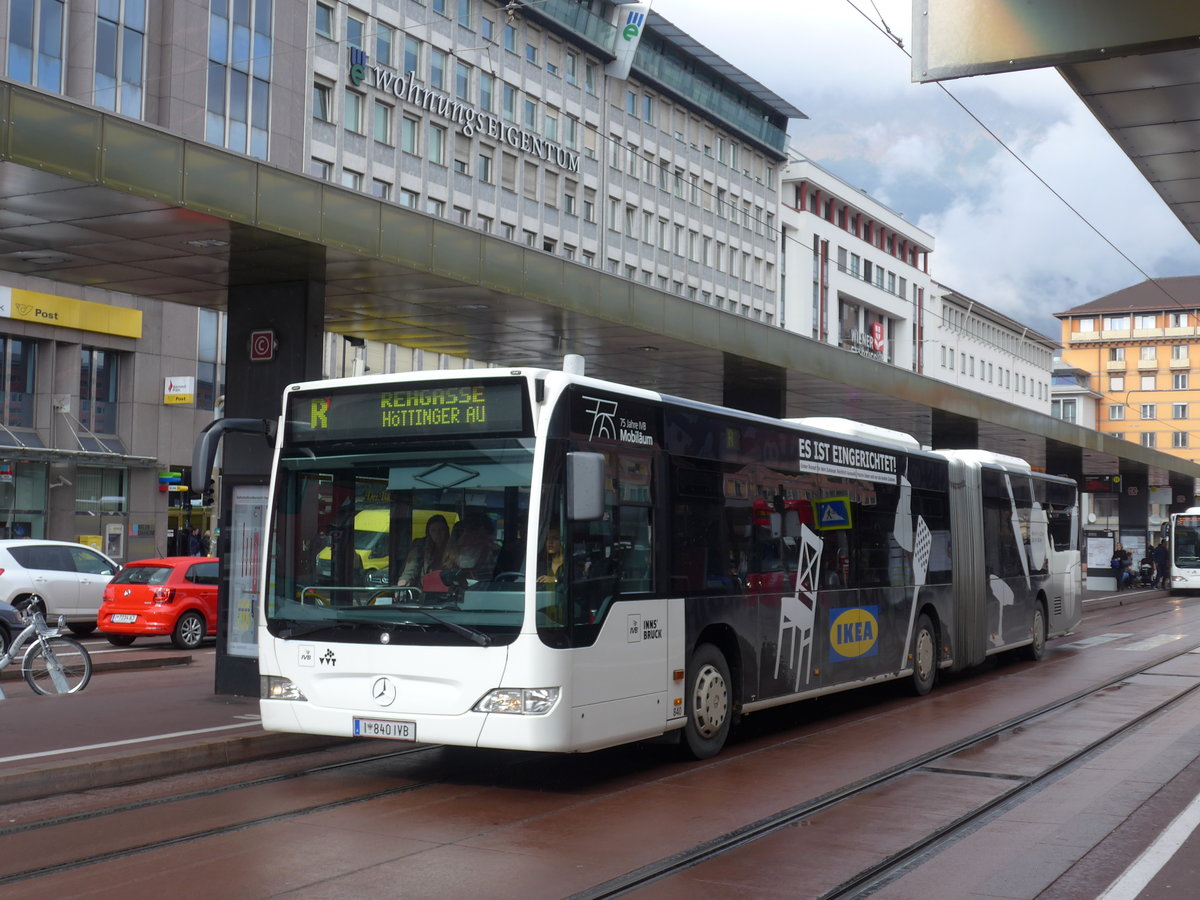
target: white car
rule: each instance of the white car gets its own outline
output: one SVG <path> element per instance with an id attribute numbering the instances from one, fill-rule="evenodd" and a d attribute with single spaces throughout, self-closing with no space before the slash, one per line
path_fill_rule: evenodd
<path id="1" fill-rule="evenodd" d="M 102 601 L 104 589 L 121 566 L 102 553 L 83 544 L 48 540 L 24 539 L 0 539 L 0 601 L 11 603 L 34 592 L 43 597 L 47 607 L 46 620 L 53 624 L 61 614 L 66 617 L 69 628 L 77 635 L 86 635 L 96 628 L 98 611 Z"/>

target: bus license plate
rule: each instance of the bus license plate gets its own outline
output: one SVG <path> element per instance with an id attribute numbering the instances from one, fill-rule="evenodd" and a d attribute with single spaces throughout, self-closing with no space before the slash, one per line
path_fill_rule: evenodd
<path id="1" fill-rule="evenodd" d="M 131 624 L 137 622 L 137 616 L 134 614 L 115 614 L 111 616 L 111 620 L 113 623 L 124 624 Z"/>
<path id="2" fill-rule="evenodd" d="M 362 718 L 354 717 L 353 722 L 353 736 L 360 737 L 380 738 L 404 741 L 416 741 L 416 722 Z"/>

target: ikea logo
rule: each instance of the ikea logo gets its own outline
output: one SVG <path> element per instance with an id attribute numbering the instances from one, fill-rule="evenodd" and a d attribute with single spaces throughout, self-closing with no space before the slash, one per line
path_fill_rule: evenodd
<path id="1" fill-rule="evenodd" d="M 878 606 L 831 609 L 830 642 L 830 657 L 833 662 L 847 660 L 876 655 L 878 651 Z"/>

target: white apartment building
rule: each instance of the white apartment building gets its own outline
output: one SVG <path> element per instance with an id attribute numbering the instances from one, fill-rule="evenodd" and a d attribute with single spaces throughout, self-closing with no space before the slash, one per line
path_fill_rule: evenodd
<path id="1" fill-rule="evenodd" d="M 1051 386 L 1055 355 L 1060 349 L 1059 342 L 943 285 L 935 283 L 935 294 L 926 319 L 924 375 L 987 394 L 1044 414 L 1051 413 Z"/>
<path id="2" fill-rule="evenodd" d="M 785 328 L 868 358 L 921 372 L 920 344 L 933 282 L 927 269 L 935 238 L 904 220 L 901 216 L 823 168 L 793 151 L 783 175 L 782 219 L 785 266 L 782 291 L 785 302 L 780 324 Z"/>
<path id="3" fill-rule="evenodd" d="M 1092 374 L 1085 369 L 1067 364 L 1061 359 L 1055 359 L 1051 387 L 1051 416 L 1079 425 L 1085 428 L 1096 429 L 1099 418 L 1098 410 L 1102 395 L 1090 387 Z"/>
<path id="4" fill-rule="evenodd" d="M 1051 367 L 1057 342 L 990 308 L 936 282 L 929 268 L 935 238 L 822 167 L 792 151 L 783 176 L 781 215 L 783 257 L 781 326 L 872 360 L 904 368 L 1049 414 Z"/>

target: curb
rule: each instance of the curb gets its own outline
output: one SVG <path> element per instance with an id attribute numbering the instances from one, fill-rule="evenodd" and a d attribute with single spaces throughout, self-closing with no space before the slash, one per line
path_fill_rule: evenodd
<path id="1" fill-rule="evenodd" d="M 146 657 L 127 659 L 98 661 L 93 657 L 92 674 L 107 672 L 125 671 L 190 665 L 193 661 L 192 655 L 173 655 L 169 656 Z M 7 668 L 0 670 L 0 681 L 21 681 L 23 677 L 19 660 L 14 659 Z"/>
<path id="2" fill-rule="evenodd" d="M 35 760 L 0 771 L 0 797 L 6 803 L 35 800 L 59 794 L 113 787 L 191 772 L 318 750 L 351 742 L 346 738 L 262 732 L 255 734 L 216 738 L 200 743 L 173 743 L 151 750 L 133 753 L 126 752 L 53 763 Z"/>

